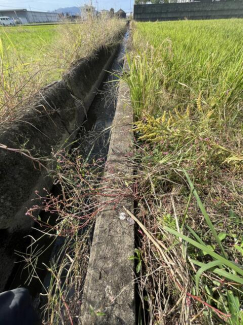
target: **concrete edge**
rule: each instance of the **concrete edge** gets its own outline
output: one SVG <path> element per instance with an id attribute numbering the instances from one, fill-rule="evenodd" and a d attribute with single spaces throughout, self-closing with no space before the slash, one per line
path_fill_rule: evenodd
<path id="1" fill-rule="evenodd" d="M 124 211 L 123 206 L 131 212 L 134 208 L 134 203 L 132 195 L 132 183 L 133 167 L 128 163 L 128 159 L 133 153 L 133 133 L 132 129 L 133 121 L 133 112 L 130 99 L 130 93 L 128 85 L 121 80 L 119 90 L 118 101 L 114 121 L 112 127 L 110 145 L 103 181 L 106 190 L 105 191 L 106 196 L 100 200 L 101 211 L 97 217 L 95 227 L 88 269 L 84 288 L 80 318 L 79 323 L 83 325 L 116 325 L 118 324 L 135 325 L 135 286 L 134 261 L 128 259 L 134 255 L 135 240 L 134 235 L 134 223 Z"/>

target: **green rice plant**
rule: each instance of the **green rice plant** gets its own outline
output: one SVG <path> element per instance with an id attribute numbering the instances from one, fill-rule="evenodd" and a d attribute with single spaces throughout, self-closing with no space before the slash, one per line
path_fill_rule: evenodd
<path id="1" fill-rule="evenodd" d="M 157 107 L 157 100 L 160 93 L 161 87 L 161 69 L 160 62 L 154 61 L 154 57 L 158 57 L 159 52 L 155 47 L 151 47 L 147 44 L 145 49 L 138 51 L 133 59 L 129 56 L 127 57 L 130 70 L 129 76 L 126 80 L 129 84 L 131 91 L 131 99 L 132 99 L 136 116 L 141 116 L 143 109 L 147 109 L 149 113 L 154 113 Z M 153 96 L 150 95 L 153 94 Z"/>
<path id="2" fill-rule="evenodd" d="M 242 148 L 243 124 L 242 125 L 243 48 L 240 40 L 243 35 L 243 19 L 231 20 L 162 22 L 133 24 L 133 46 L 128 56 L 130 72 L 123 76 L 130 87 L 135 116 L 134 131 L 137 145 L 138 167 L 138 178 L 140 198 L 137 213 L 146 235 L 141 237 L 141 243 L 138 248 L 141 252 L 143 259 L 143 273 L 149 280 L 139 283 L 140 292 L 146 291 L 150 304 L 149 323 L 170 324 L 188 324 L 188 319 L 194 324 L 243 324 L 241 307 L 243 300 L 242 283 L 242 236 L 241 225 L 243 221 L 242 194 L 242 169 L 243 165 Z M 153 234 L 154 241 L 152 246 L 149 234 Z M 164 248 L 163 253 L 158 249 L 160 245 Z"/>
<path id="3" fill-rule="evenodd" d="M 130 87 L 135 114 L 138 120 L 136 130 L 141 139 L 156 145 L 161 153 L 166 152 L 176 156 L 180 147 L 180 156 L 175 162 L 186 169 L 189 165 L 202 179 L 208 175 L 212 166 L 226 165 L 233 169 L 242 170 L 243 157 L 240 145 L 243 130 L 242 125 L 242 117 L 243 53 L 242 46 L 238 38 L 242 31 L 242 20 L 232 20 L 228 21 L 191 22 L 137 23 L 133 36 L 133 51 L 127 56 L 130 67 L 130 73 L 124 76 Z M 217 45 L 214 41 L 214 36 L 217 32 Z M 196 41 L 200 36 L 200 42 Z M 160 157 L 162 161 L 163 153 Z M 206 167 L 204 162 L 208 162 Z"/>

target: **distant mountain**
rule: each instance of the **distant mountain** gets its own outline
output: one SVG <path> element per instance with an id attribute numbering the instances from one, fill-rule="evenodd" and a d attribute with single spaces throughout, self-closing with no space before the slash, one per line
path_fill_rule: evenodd
<path id="1" fill-rule="evenodd" d="M 67 14 L 67 13 L 71 15 L 80 15 L 80 8 L 78 7 L 67 7 L 65 8 L 60 8 L 54 11 L 54 12 L 59 13 Z"/>

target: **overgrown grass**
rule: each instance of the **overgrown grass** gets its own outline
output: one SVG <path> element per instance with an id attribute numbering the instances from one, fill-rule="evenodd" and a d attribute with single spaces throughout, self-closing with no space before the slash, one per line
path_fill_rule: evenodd
<path id="1" fill-rule="evenodd" d="M 141 199 L 138 203 L 138 216 L 143 228 L 143 234 L 140 239 L 140 252 L 143 263 L 140 272 L 139 286 L 143 310 L 149 309 L 148 313 L 140 314 L 140 322 L 148 324 L 243 324 L 243 317 L 241 309 L 243 301 L 242 282 L 242 254 L 243 240 L 241 231 L 242 225 L 242 168 L 243 158 L 242 154 L 243 60 L 243 49 L 241 41 L 243 34 L 243 20 L 238 20 L 166 22 L 162 23 L 136 23 L 133 32 L 133 49 L 129 56 L 130 74 L 126 78 L 129 84 L 136 116 L 135 131 L 138 143 L 137 157 L 140 162 L 139 172 Z"/>
<path id="2" fill-rule="evenodd" d="M 61 78 L 62 74 L 69 68 L 71 64 L 80 59 L 89 55 L 101 45 L 107 46 L 115 41 L 115 36 L 124 29 L 125 25 L 124 21 L 113 19 L 108 20 L 91 20 L 84 23 L 76 24 L 65 24 L 56 26 L 19 26 L 12 28 L 1 28 L 0 33 L 0 124 L 9 121 L 14 120 L 21 111 L 20 107 L 24 108 L 26 101 L 33 97 L 33 95 L 39 92 L 40 88 L 48 84 Z"/>
<path id="3" fill-rule="evenodd" d="M 88 264 L 92 233 L 95 217 L 102 208 L 99 199 L 103 189 L 100 184 L 101 176 L 104 165 L 104 159 L 100 158 L 91 162 L 81 156 L 80 147 L 78 147 L 69 154 L 63 150 L 57 153 L 53 157 L 57 162 L 56 167 L 52 172 L 54 183 L 58 189 L 58 194 L 54 194 L 46 191 L 46 195 L 41 196 L 37 193 L 35 203 L 32 208 L 28 210 L 27 214 L 40 224 L 39 232 L 43 235 L 38 238 L 35 238 L 26 253 L 19 253 L 27 262 L 26 267 L 30 269 L 28 282 L 31 283 L 33 278 L 38 278 L 42 286 L 42 294 L 44 297 L 44 305 L 39 306 L 43 324 L 71 324 L 69 325 L 77 324 L 80 318 L 80 312 L 84 282 Z M 44 287 L 43 280 L 39 279 L 38 260 L 47 248 L 40 244 L 43 238 L 52 238 L 55 243 L 51 260 L 40 266 L 48 271 L 49 277 L 48 285 Z M 45 211 L 50 217 L 45 221 L 35 214 L 39 211 Z"/>
<path id="4" fill-rule="evenodd" d="M 28 284 L 30 284 L 33 278 L 38 279 L 42 286 L 42 292 L 46 299 L 42 311 L 43 324 L 74 324 L 79 321 L 83 287 L 89 256 L 90 243 L 92 235 L 92 228 L 96 214 L 106 207 L 107 202 L 100 202 L 105 186 L 100 183 L 104 162 L 103 157 L 91 160 L 90 156 L 94 146 L 95 141 L 103 137 L 107 140 L 103 132 L 90 131 L 88 135 L 83 133 L 82 139 L 85 143 L 81 153 L 80 146 L 72 149 L 71 153 L 62 151 L 54 154 L 53 158 L 55 170 L 49 172 L 60 192 L 57 196 L 48 192 L 42 197 L 37 193 L 35 205 L 26 213 L 42 226 L 37 230 L 41 235 L 35 238 L 31 236 L 32 243 L 28 247 L 25 253 L 17 252 L 22 257 L 28 270 Z M 82 58 L 90 56 L 97 49 L 102 46 L 106 47 L 117 42 L 119 33 L 123 33 L 125 29 L 125 21 L 113 19 L 105 20 L 91 20 L 81 24 L 71 24 L 56 26 L 31 26 L 1 29 L 0 58 L 0 124 L 15 120 L 17 115 L 24 113 L 24 104 L 36 94 L 41 91 L 41 87 L 61 78 L 62 74 L 73 64 Z M 62 241 L 61 246 L 48 265 L 39 265 L 40 256 L 45 253 L 48 247 L 43 247 L 42 241 L 49 237 L 54 242 Z M 50 275 L 50 283 L 46 287 L 39 277 L 39 267 L 48 271 Z M 44 222 L 37 214 L 39 210 L 43 210 L 49 214 L 48 220 Z M 92 149 L 86 156 L 87 142 Z"/>

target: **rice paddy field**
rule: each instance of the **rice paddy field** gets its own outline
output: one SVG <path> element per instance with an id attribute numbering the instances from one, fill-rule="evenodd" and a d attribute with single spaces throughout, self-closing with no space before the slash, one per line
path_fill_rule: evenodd
<path id="1" fill-rule="evenodd" d="M 136 160 L 138 164 L 137 180 L 138 196 L 136 216 L 140 223 L 137 234 L 137 246 L 134 258 L 137 262 L 137 280 L 140 298 L 139 324 L 225 324 L 238 325 L 243 324 L 243 195 L 243 156 L 242 152 L 243 138 L 243 19 L 231 19 L 229 20 L 161 22 L 151 23 L 134 23 L 132 31 L 133 35 L 132 49 L 128 56 L 130 71 L 129 75 L 124 76 L 130 87 L 135 116 Z"/>
<path id="2" fill-rule="evenodd" d="M 45 46 L 49 46 L 54 41 L 57 34 L 58 26 L 54 25 L 24 26 L 19 26 L 3 28 L 5 27 L 0 27 L 0 34 L 2 45 L 4 52 L 3 54 L 7 56 L 7 57 L 11 57 L 12 53 L 16 51 L 26 62 L 31 58 L 32 60 L 36 58 L 38 59 L 40 58 L 40 54 L 45 48 Z"/>
<path id="3" fill-rule="evenodd" d="M 34 95 L 39 93 L 40 89 L 54 81 L 61 79 L 63 73 L 76 61 L 84 57 L 89 55 L 96 49 L 102 45 L 106 46 L 114 42 L 114 37 L 118 32 L 124 30 L 125 22 L 114 19 L 107 20 L 91 20 L 83 23 L 55 25 L 0 27 L 0 124 L 14 121 L 17 115 L 24 112 L 24 108 Z"/>

